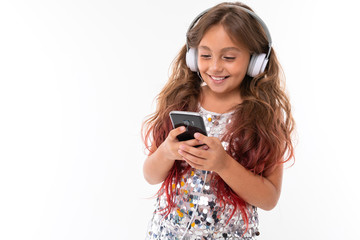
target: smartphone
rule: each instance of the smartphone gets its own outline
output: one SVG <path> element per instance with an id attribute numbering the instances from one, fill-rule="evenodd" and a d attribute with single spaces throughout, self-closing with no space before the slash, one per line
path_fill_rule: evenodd
<path id="1" fill-rule="evenodd" d="M 203 117 L 198 113 L 197 112 L 179 111 L 171 111 L 169 115 L 173 126 L 175 128 L 182 126 L 186 126 L 186 132 L 183 133 L 178 135 L 177 138 L 180 141 L 184 141 L 192 139 L 194 139 L 194 134 L 197 132 L 207 136 L 207 133 Z"/>

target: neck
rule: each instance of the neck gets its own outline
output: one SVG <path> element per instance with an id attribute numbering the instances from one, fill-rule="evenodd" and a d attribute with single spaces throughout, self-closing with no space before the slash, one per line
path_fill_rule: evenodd
<path id="1" fill-rule="evenodd" d="M 200 104 L 206 109 L 213 112 L 222 113 L 226 113 L 232 111 L 234 107 L 243 102 L 242 101 L 242 100 L 239 92 L 236 92 L 220 94 L 212 92 L 208 87 L 209 86 L 203 86 L 202 89 L 200 99 Z"/>

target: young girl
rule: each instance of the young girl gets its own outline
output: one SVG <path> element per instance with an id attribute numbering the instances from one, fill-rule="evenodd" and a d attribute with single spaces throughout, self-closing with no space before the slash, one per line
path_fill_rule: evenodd
<path id="1" fill-rule="evenodd" d="M 191 24 L 187 34 L 187 41 L 174 62 L 170 79 L 157 98 L 157 110 L 144 124 L 144 140 L 149 153 L 144 165 L 144 177 L 151 184 L 163 183 L 157 194 L 156 208 L 147 233 L 147 239 L 254 239 L 259 234 L 257 207 L 267 210 L 273 209 L 276 205 L 280 195 L 284 163 L 293 157 L 293 147 L 291 137 L 294 124 L 289 101 L 281 85 L 280 67 L 274 51 L 271 47 L 271 37 L 263 21 L 247 6 L 241 3 L 222 3 L 200 14 Z M 173 129 L 168 113 L 173 110 L 199 112 L 205 120 L 208 136 L 198 133 L 194 135 L 195 139 L 179 142 L 176 136 L 187 130 L 182 127 Z"/>

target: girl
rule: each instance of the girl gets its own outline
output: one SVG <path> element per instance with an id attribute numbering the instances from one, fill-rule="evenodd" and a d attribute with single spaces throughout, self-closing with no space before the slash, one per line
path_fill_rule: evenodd
<path id="1" fill-rule="evenodd" d="M 187 44 L 182 49 L 173 64 L 172 73 L 169 80 L 157 98 L 157 110 L 144 124 L 144 141 L 149 153 L 143 168 L 145 179 L 151 184 L 163 183 L 157 194 L 156 208 L 147 233 L 147 239 L 254 239 L 259 234 L 257 207 L 267 210 L 273 209 L 276 205 L 280 195 L 283 171 L 283 163 L 293 158 L 293 147 L 291 137 L 294 124 L 289 101 L 281 85 L 280 67 L 274 51 L 271 47 L 271 37 L 263 21 L 247 6 L 241 3 L 223 3 L 201 13 L 191 24 L 187 34 Z M 168 114 L 173 110 L 199 112 L 205 120 L 208 136 L 196 133 L 193 140 L 179 142 L 176 137 L 186 130 L 181 127 L 173 129 Z M 201 147 L 193 147 L 201 144 L 206 144 Z"/>

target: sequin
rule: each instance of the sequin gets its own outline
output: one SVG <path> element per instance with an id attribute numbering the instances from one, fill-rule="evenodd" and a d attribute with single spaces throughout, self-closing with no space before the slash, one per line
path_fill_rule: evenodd
<path id="1" fill-rule="evenodd" d="M 149 224 L 146 239 L 149 240 L 157 239 L 166 240 L 198 240 L 202 239 L 211 240 L 215 239 L 248 240 L 254 240 L 259 235 L 258 226 L 258 216 L 256 207 L 248 205 L 249 215 L 249 230 L 244 235 L 245 225 L 239 210 L 237 210 L 234 215 L 226 225 L 233 210 L 233 205 L 221 205 L 216 196 L 212 186 L 216 185 L 213 177 L 215 173 L 198 170 L 193 168 L 181 177 L 180 184 L 172 186 L 176 191 L 175 201 L 176 205 L 170 213 L 165 218 L 165 213 L 160 210 L 167 206 L 166 198 L 165 194 L 159 196 L 156 202 L 155 209 L 152 219 Z M 208 111 L 200 107 L 199 113 L 203 116 L 208 134 L 208 136 L 221 138 L 226 131 L 226 127 L 231 121 L 232 113 L 219 114 Z M 221 142 L 226 151 L 228 147 L 228 142 Z M 187 162 L 183 162 L 184 166 L 186 166 Z M 207 179 L 204 178 L 207 173 Z"/>

